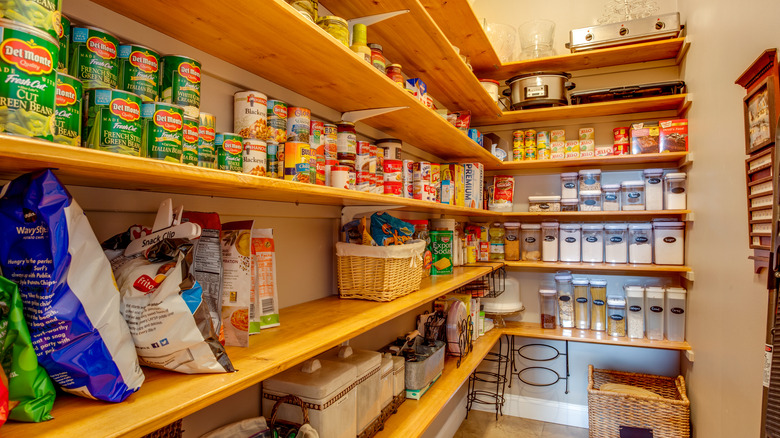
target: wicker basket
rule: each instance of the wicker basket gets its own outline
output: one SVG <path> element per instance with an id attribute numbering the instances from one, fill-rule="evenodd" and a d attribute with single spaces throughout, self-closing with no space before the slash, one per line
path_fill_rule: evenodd
<path id="1" fill-rule="evenodd" d="M 340 298 L 363 299 L 375 301 L 390 301 L 415 291 L 419 290 L 422 277 L 422 254 L 427 244 L 423 241 L 410 244 L 384 247 L 376 247 L 342 243 L 336 243 L 338 283 Z"/>
<path id="2" fill-rule="evenodd" d="M 182 426 L 182 420 L 180 419 L 159 429 L 149 434 L 143 436 L 142 438 L 181 438 L 183 433 Z"/>
<path id="3" fill-rule="evenodd" d="M 635 373 L 596 369 L 589 364 L 588 388 L 589 437 L 608 438 L 620 437 L 620 427 L 651 429 L 653 438 L 684 438 L 690 436 L 690 403 L 686 395 L 685 383 L 682 375 L 675 378 Z M 662 396 L 663 399 L 631 395 L 599 390 L 604 383 L 617 383 L 631 385 L 646 389 Z"/>

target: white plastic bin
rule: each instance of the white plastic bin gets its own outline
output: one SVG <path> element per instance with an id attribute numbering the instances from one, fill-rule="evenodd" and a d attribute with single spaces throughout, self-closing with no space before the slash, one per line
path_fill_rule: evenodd
<path id="1" fill-rule="evenodd" d="M 604 229 L 605 262 L 610 263 L 627 263 L 628 245 L 628 226 L 625 224 L 605 224 Z"/>
<path id="2" fill-rule="evenodd" d="M 626 297 L 627 317 L 627 333 L 629 338 L 640 339 L 645 337 L 645 318 L 644 287 L 635 285 L 626 285 L 624 288 Z"/>
<path id="3" fill-rule="evenodd" d="M 652 224 L 645 223 L 633 224 L 628 225 L 629 237 L 628 251 L 629 255 L 629 263 L 636 264 L 651 264 L 653 261 L 653 239 L 652 241 L 653 229 Z"/>
<path id="4" fill-rule="evenodd" d="M 566 172 L 561 174 L 561 198 L 578 198 L 578 172 Z"/>
<path id="5" fill-rule="evenodd" d="M 599 263 L 604 263 L 604 226 L 601 224 L 584 224 L 582 227 L 582 262 Z"/>
<path id="6" fill-rule="evenodd" d="M 666 338 L 670 341 L 677 341 L 681 342 L 685 340 L 686 300 L 687 291 L 683 288 L 677 287 L 670 287 L 666 289 Z"/>
<path id="7" fill-rule="evenodd" d="M 687 208 L 687 203 L 686 194 L 687 190 L 686 183 L 686 173 L 670 173 L 665 176 L 664 183 L 665 209 L 670 210 L 683 210 Z"/>
<path id="8" fill-rule="evenodd" d="M 626 211 L 645 210 L 645 183 L 641 180 L 637 180 L 635 181 L 625 181 L 621 183 L 621 194 L 622 192 L 621 200 L 622 210 Z"/>
<path id="9" fill-rule="evenodd" d="M 561 224 L 559 228 L 559 234 L 560 248 L 559 257 L 562 262 L 581 262 L 581 226 L 578 224 Z"/>
<path id="10" fill-rule="evenodd" d="M 371 425 L 381 414 L 381 354 L 373 351 L 353 349 L 349 346 L 340 346 L 321 354 L 321 358 L 354 365 L 357 369 L 356 410 L 357 432 L 361 433 Z"/>
<path id="11" fill-rule="evenodd" d="M 602 186 L 602 207 L 603 211 L 619 211 L 621 208 L 620 198 L 621 196 L 621 188 L 619 184 L 606 184 Z"/>
<path id="12" fill-rule="evenodd" d="M 664 340 L 664 298 L 665 292 L 662 287 L 647 287 L 645 294 L 645 319 L 646 335 L 649 340 Z"/>
<path id="13" fill-rule="evenodd" d="M 646 210 L 662 210 L 664 201 L 663 169 L 645 169 L 643 173 L 645 185 L 645 206 Z"/>
<path id="14" fill-rule="evenodd" d="M 684 222 L 653 222 L 655 264 L 664 265 L 684 265 Z"/>
<path id="15" fill-rule="evenodd" d="M 559 246 L 559 226 L 558 222 L 541 222 L 542 236 L 542 261 L 549 262 L 558 262 Z"/>

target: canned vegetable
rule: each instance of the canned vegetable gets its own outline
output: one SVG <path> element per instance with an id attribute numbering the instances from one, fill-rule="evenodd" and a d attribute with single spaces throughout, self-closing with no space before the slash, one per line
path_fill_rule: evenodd
<path id="1" fill-rule="evenodd" d="M 57 73 L 57 77 L 55 122 L 53 134 L 53 141 L 60 144 L 75 146 L 81 146 L 82 106 L 83 90 L 81 82 L 72 76 L 61 73 Z"/>
<path id="2" fill-rule="evenodd" d="M 86 146 L 95 149 L 140 157 L 142 153 L 142 140 L 143 124 L 141 118 L 141 106 L 142 102 L 140 96 L 121 90 L 100 88 L 98 89 L 87 89 L 84 94 L 85 107 L 83 136 Z"/>
<path id="3" fill-rule="evenodd" d="M 162 57 L 162 69 L 161 90 L 162 100 L 166 102 L 173 103 L 184 107 L 184 114 L 191 117 L 198 117 L 199 113 L 201 88 L 201 65 L 199 61 L 189 57 L 178 55 L 167 55 Z"/>
<path id="4" fill-rule="evenodd" d="M 218 169 L 223 170 L 237 172 L 243 172 L 243 140 L 241 136 L 233 133 L 217 133 L 215 137 L 215 143 L 217 150 Z"/>
<path id="5" fill-rule="evenodd" d="M 157 101 L 159 98 L 159 69 L 160 57 L 158 53 L 153 50 L 143 46 L 135 45 L 121 45 L 118 50 L 119 64 L 119 88 L 131 92 L 138 94 L 145 101 Z"/>
<path id="6" fill-rule="evenodd" d="M 180 163 L 182 159 L 183 144 L 183 110 L 181 106 L 160 102 L 144 102 L 142 106 L 141 115 L 145 120 L 144 125 L 144 144 L 147 157 L 164 161 Z"/>
<path id="7" fill-rule="evenodd" d="M 117 88 L 118 82 L 118 64 L 117 55 L 119 42 L 115 36 L 99 28 L 88 26 L 72 27 L 71 56 L 69 64 L 69 73 L 82 81 L 85 88 Z"/>
<path id="8" fill-rule="evenodd" d="M 182 160 L 183 164 L 198 166 L 199 123 L 198 118 L 185 117 L 183 124 Z"/>

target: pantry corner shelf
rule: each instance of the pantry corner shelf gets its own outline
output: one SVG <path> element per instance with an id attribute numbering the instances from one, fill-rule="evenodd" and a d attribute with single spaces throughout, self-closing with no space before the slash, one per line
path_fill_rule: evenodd
<path id="1" fill-rule="evenodd" d="M 420 290 L 387 303 L 343 299 L 333 296 L 281 309 L 280 314 L 281 326 L 266 330 L 250 338 L 250 344 L 248 348 L 228 347 L 227 352 L 237 372 L 225 374 L 188 375 L 161 370 L 145 368 L 146 380 L 139 391 L 122 403 L 112 404 L 64 394 L 56 399 L 53 411 L 54 420 L 36 424 L 11 422 L 2 427 L 2 438 L 42 436 L 51 437 L 90 437 L 98 431 L 108 437 L 128 437 L 144 435 L 230 396 L 324 351 L 439 297 L 490 272 L 493 266 L 455 268 L 453 275 L 425 278 Z M 480 353 L 471 353 L 475 359 Z"/>
<path id="2" fill-rule="evenodd" d="M 692 161 L 689 152 L 667 152 L 660 153 L 629 155 L 613 155 L 600 157 L 567 159 L 534 160 L 524 161 L 507 161 L 497 164 L 485 165 L 486 170 L 541 172 L 559 172 L 574 168 L 585 168 L 594 167 L 607 168 L 611 170 L 633 170 L 656 167 L 665 168 L 677 168 Z"/>
<path id="3" fill-rule="evenodd" d="M 574 270 L 584 272 L 598 272 L 607 273 L 611 272 L 640 273 L 679 274 L 683 275 L 688 272 L 692 271 L 692 267 L 681 265 L 630 264 L 593 263 L 573 262 L 553 262 L 531 261 L 505 261 L 506 268 L 511 268 L 545 270 Z"/>
<path id="4" fill-rule="evenodd" d="M 650 218 L 678 218 L 685 221 L 689 220 L 692 210 L 643 210 L 641 211 L 583 211 L 561 212 L 503 212 L 503 218 L 530 219 L 548 220 L 555 219 L 565 220 L 600 221 L 616 221 L 647 220 Z"/>

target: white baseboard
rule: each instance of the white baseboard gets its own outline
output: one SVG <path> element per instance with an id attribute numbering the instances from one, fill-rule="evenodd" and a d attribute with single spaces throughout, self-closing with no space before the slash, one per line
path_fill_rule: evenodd
<path id="1" fill-rule="evenodd" d="M 503 414 L 518 417 L 584 428 L 588 428 L 588 410 L 586 405 L 581 405 L 520 396 L 511 394 L 505 394 L 506 402 L 503 408 Z M 488 412 L 495 412 L 491 405 L 487 405 L 475 404 L 473 409 Z"/>

